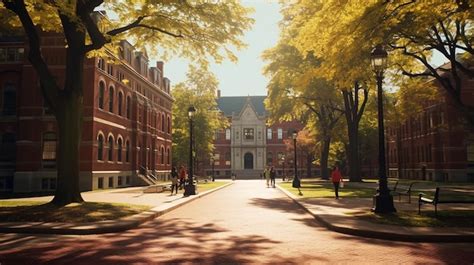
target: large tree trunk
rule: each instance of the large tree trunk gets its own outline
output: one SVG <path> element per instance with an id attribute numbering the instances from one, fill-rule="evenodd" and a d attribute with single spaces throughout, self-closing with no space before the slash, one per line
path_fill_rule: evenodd
<path id="1" fill-rule="evenodd" d="M 329 178 L 328 160 L 329 156 L 329 152 L 331 137 L 324 137 L 323 141 L 323 145 L 321 149 L 321 158 L 320 162 L 321 170 L 321 175 L 322 179 L 328 180 Z"/>
<path id="2" fill-rule="evenodd" d="M 360 167 L 359 150 L 358 145 L 359 145 L 358 140 L 358 124 L 352 124 L 348 125 L 348 134 L 349 142 L 348 147 L 349 177 L 350 181 L 353 182 L 360 182 L 361 180 Z"/>
<path id="3" fill-rule="evenodd" d="M 82 115 L 83 105 L 82 98 L 75 95 L 70 95 L 61 102 L 58 107 L 57 120 L 59 131 L 58 165 L 57 180 L 57 187 L 54 199 L 52 201 L 53 204 L 62 206 L 75 202 L 83 202 L 80 192 L 79 182 L 80 162 L 80 149 L 82 125 Z"/>

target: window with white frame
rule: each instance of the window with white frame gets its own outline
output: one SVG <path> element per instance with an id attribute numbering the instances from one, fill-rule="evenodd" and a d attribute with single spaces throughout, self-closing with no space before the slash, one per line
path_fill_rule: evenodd
<path id="1" fill-rule="evenodd" d="M 278 128 L 277 131 L 277 136 L 279 140 L 283 139 L 283 132 L 282 128 Z"/>
<path id="2" fill-rule="evenodd" d="M 226 140 L 230 140 L 231 136 L 231 130 L 230 129 L 226 129 L 225 132 L 225 138 Z"/>
<path id="3" fill-rule="evenodd" d="M 272 129 L 271 128 L 267 128 L 267 139 L 270 140 L 272 139 Z"/>

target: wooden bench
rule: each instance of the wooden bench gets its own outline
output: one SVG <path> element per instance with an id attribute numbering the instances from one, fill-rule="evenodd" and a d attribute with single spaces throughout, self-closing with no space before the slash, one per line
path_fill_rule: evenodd
<path id="1" fill-rule="evenodd" d="M 396 181 L 396 182 L 392 190 L 391 191 L 394 195 L 398 195 L 399 199 L 400 202 L 401 200 L 401 196 L 408 196 L 408 202 L 411 203 L 411 193 L 413 185 L 418 182 L 412 182 L 407 186 L 399 186 L 399 181 Z"/>
<path id="2" fill-rule="evenodd" d="M 418 213 L 421 214 L 421 205 L 426 204 L 430 204 L 434 205 L 435 209 L 435 215 L 437 215 L 437 208 L 438 204 L 474 204 L 474 192 L 470 189 L 462 187 L 437 187 L 433 198 L 428 198 L 425 194 L 421 193 L 419 195 L 418 204 Z"/>

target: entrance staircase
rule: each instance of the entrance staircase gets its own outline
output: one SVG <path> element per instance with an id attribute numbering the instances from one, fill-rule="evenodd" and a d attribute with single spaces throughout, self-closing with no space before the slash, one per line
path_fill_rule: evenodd
<path id="1" fill-rule="evenodd" d="M 244 170 L 235 170 L 232 172 L 236 174 L 236 179 L 259 179 L 261 178 L 260 174 L 263 174 L 263 170 L 246 169 Z"/>
<path id="2" fill-rule="evenodd" d="M 146 168 L 142 167 L 141 166 L 138 174 L 137 174 L 140 180 L 142 180 L 143 184 L 146 185 L 153 185 L 157 184 L 158 180 L 158 178 L 153 174 L 151 170 L 147 170 Z"/>

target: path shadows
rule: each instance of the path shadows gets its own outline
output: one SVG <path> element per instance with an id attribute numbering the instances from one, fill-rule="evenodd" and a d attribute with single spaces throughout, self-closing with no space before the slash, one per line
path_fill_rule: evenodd
<path id="1" fill-rule="evenodd" d="M 265 264 L 268 260 L 264 253 L 280 242 L 257 235 L 235 235 L 211 223 L 198 224 L 188 219 L 181 219 L 177 218 L 163 221 L 159 219 L 148 223 L 138 229 L 130 230 L 120 234 L 109 234 L 93 236 L 75 236 L 63 237 L 43 236 L 37 237 L 21 235 L 21 237 L 16 235 L 8 239 L 0 241 L 0 261 L 1 265 L 20 264 L 178 264 L 182 263 L 195 264 L 236 264 L 257 262 L 261 257 L 265 257 Z M 294 260 L 275 255 L 269 263 L 290 264 L 302 264 L 300 258 Z"/>
<path id="2" fill-rule="evenodd" d="M 269 199 L 261 198 L 253 198 L 250 200 L 250 204 L 256 206 L 270 209 L 274 210 L 278 210 L 286 213 L 290 212 L 293 213 L 302 214 L 306 214 L 306 213 L 302 208 L 292 201 L 287 198 L 273 198 Z"/>
<path id="3" fill-rule="evenodd" d="M 343 240 L 349 244 L 358 244 L 382 246 L 386 246 L 390 248 L 390 252 L 384 253 L 380 253 L 380 255 L 395 253 L 397 249 L 410 249 L 410 256 L 416 257 L 420 260 L 437 260 L 441 264 L 454 264 L 459 265 L 463 264 L 470 265 L 474 263 L 474 253 L 472 250 L 472 243 L 444 243 L 440 244 L 428 243 L 418 243 L 395 241 L 376 239 L 353 236 L 335 233 L 334 236 L 334 240 Z M 424 262 L 412 263 L 415 264 L 427 264 Z"/>

